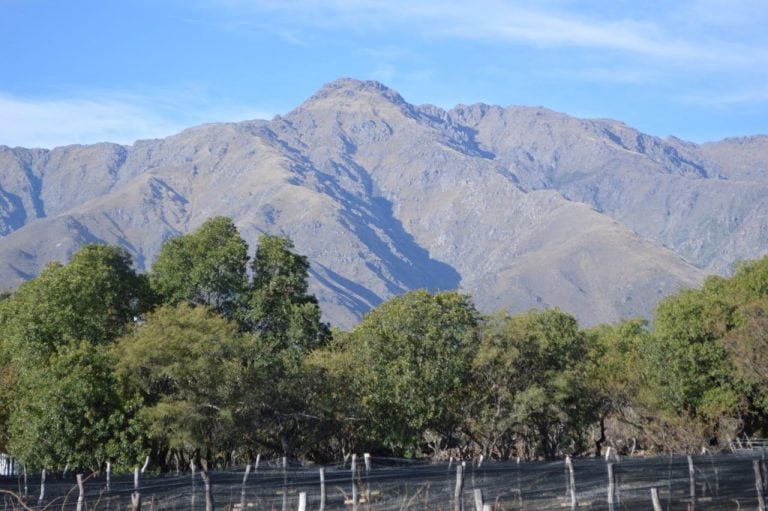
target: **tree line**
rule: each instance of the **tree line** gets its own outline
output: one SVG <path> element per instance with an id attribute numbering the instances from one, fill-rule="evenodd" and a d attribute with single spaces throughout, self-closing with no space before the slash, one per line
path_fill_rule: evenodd
<path id="1" fill-rule="evenodd" d="M 232 220 L 218 216 L 205 222 L 196 232 L 167 240 L 149 272 L 138 275 L 126 250 L 110 245 L 84 245 L 66 265 L 54 263 L 14 292 L 0 297 L 0 448 L 32 468 L 101 468 L 107 461 L 128 470 L 147 456 L 162 470 L 186 467 L 192 459 L 220 466 L 254 459 L 257 453 L 328 462 L 358 451 L 406 457 L 482 454 L 499 459 L 599 454 L 607 445 L 626 451 L 695 451 L 722 448 L 741 435 L 765 435 L 768 416 L 768 258 L 741 264 L 731 278 L 709 277 L 701 288 L 682 291 L 659 302 L 651 323 L 638 319 L 582 330 L 574 317 L 557 309 L 485 316 L 478 312 L 469 296 L 456 292 L 413 291 L 378 305 L 348 332 L 332 328 L 322 321 L 317 299 L 308 292 L 308 262 L 286 237 L 265 235 L 258 240 L 253 259 Z"/>

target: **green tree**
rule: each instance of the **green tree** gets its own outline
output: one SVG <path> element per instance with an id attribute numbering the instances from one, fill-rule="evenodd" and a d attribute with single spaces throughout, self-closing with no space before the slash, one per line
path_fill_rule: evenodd
<path id="1" fill-rule="evenodd" d="M 131 257 L 124 249 L 107 245 L 84 245 L 66 266 L 58 263 L 49 264 L 38 277 L 21 285 L 10 299 L 0 302 L 0 321 L 3 327 L 3 340 L 7 343 L 14 360 L 27 365 L 41 365 L 61 345 L 85 340 L 98 344 L 107 343 L 124 332 L 127 325 L 147 308 L 151 302 L 145 277 L 136 274 L 132 267 Z"/>
<path id="2" fill-rule="evenodd" d="M 311 375 L 304 371 L 303 362 L 312 351 L 324 345 L 330 338 L 329 326 L 321 320 L 321 312 L 316 298 L 308 292 L 309 264 L 306 257 L 295 253 L 290 238 L 265 234 L 259 240 L 252 266 L 253 277 L 248 292 L 247 306 L 242 309 L 238 318 L 242 329 L 253 334 L 246 340 L 252 350 L 259 353 L 262 360 L 268 361 L 268 368 L 262 376 L 270 379 L 265 385 L 270 389 L 243 409 L 241 428 L 249 444 L 262 446 L 269 450 L 291 456 L 306 443 L 307 433 L 318 426 L 318 419 L 307 412 L 312 408 L 314 399 L 309 382 Z"/>
<path id="3" fill-rule="evenodd" d="M 768 298 L 764 298 L 740 307 L 737 316 L 737 326 L 726 334 L 724 338 L 725 346 L 731 356 L 732 361 L 740 378 L 755 390 L 752 397 L 760 411 L 759 426 L 764 433 L 768 414 Z"/>
<path id="4" fill-rule="evenodd" d="M 0 452 L 7 453 L 7 443 L 9 438 L 8 427 L 8 420 L 10 413 L 10 407 L 14 400 L 16 381 L 16 365 L 11 362 L 11 358 L 7 352 L 5 344 L 0 336 Z M 0 330 L 2 327 L 2 321 L 0 321 Z"/>
<path id="5" fill-rule="evenodd" d="M 467 418 L 465 430 L 481 447 L 486 454 L 507 458 L 513 453 L 526 458 L 543 456 L 551 459 L 563 451 L 579 453 L 584 450 L 584 435 L 587 429 L 596 419 L 597 402 L 588 387 L 586 379 L 588 340 L 573 317 L 556 310 L 534 311 L 512 316 L 501 314 L 490 318 L 483 323 L 481 330 L 481 344 L 472 366 L 473 407 Z"/>
<path id="6" fill-rule="evenodd" d="M 308 281 L 309 263 L 306 257 L 293 252 L 293 243 L 289 238 L 278 236 L 264 235 L 259 240 L 252 267 L 253 275 L 249 308 L 245 318 L 251 330 L 262 336 L 273 340 L 280 348 L 294 353 L 299 358 L 312 349 L 322 345 L 328 340 L 330 333 L 328 326 L 321 321 L 321 314 L 316 297 L 308 293 Z"/>
<path id="7" fill-rule="evenodd" d="M 644 348 L 649 345 L 651 336 L 646 319 L 633 319 L 610 325 L 606 324 L 599 325 L 587 331 L 589 342 L 588 386 L 597 404 L 597 412 L 599 420 L 597 426 L 598 432 L 595 439 L 595 454 L 600 455 L 603 444 L 608 440 L 607 420 L 613 419 L 624 427 L 614 426 L 610 432 L 610 438 L 626 440 L 629 435 L 636 439 L 640 432 L 638 428 L 638 415 L 647 415 L 647 403 L 655 403 L 653 396 L 648 396 L 648 387 L 645 380 Z"/>
<path id="8" fill-rule="evenodd" d="M 98 470 L 108 459 L 125 467 L 135 463 L 141 454 L 140 437 L 117 391 L 109 359 L 104 346 L 84 341 L 60 346 L 45 366 L 29 368 L 22 372 L 14 389 L 14 399 L 8 424 L 9 433 L 8 452 L 24 462 L 30 469 L 59 468 L 68 465 Z"/>
<path id="9" fill-rule="evenodd" d="M 163 246 L 150 272 L 150 283 L 163 303 L 174 305 L 187 302 L 192 305 L 206 305 L 231 318 L 236 314 L 247 287 L 246 265 L 248 248 L 231 219 L 224 217 L 215 217 L 208 220 L 193 233 L 169 239 Z"/>
<path id="10" fill-rule="evenodd" d="M 464 413 L 462 397 L 466 389 L 471 361 L 477 348 L 476 330 L 478 314 L 469 297 L 453 292 L 431 294 L 419 289 L 390 300 L 374 309 L 346 336 L 333 349 L 350 364 L 344 368 L 330 357 L 327 366 L 335 381 L 345 380 L 358 398 L 356 416 L 364 422 L 360 441 L 386 447 L 396 455 L 413 455 L 421 452 L 424 435 L 432 432 L 444 441 L 454 434 Z"/>
<path id="11" fill-rule="evenodd" d="M 731 294 L 735 302 L 741 305 L 745 305 L 760 299 L 768 297 L 768 256 L 758 260 L 745 261 L 737 265 L 736 271 L 734 275 L 730 280 L 732 290 Z"/>
<path id="12" fill-rule="evenodd" d="M 734 379 L 734 374 L 730 359 L 721 339 L 734 325 L 736 307 L 731 298 L 728 282 L 724 279 L 712 277 L 707 280 L 702 288 L 697 290 L 684 290 L 661 301 L 656 308 L 653 325 L 653 336 L 645 352 L 649 367 L 649 383 L 658 397 L 658 406 L 672 415 L 682 411 L 693 419 L 700 419 L 714 425 L 718 417 L 731 414 L 742 405 L 742 390 Z"/>
<path id="13" fill-rule="evenodd" d="M 210 460 L 216 452 L 232 446 L 238 402 L 247 396 L 247 390 L 242 387 L 245 366 L 243 342 L 236 323 L 217 314 L 205 306 L 192 307 L 183 303 L 175 306 L 162 306 L 147 316 L 146 321 L 118 340 L 112 351 L 116 374 L 126 394 L 137 396 L 142 406 L 138 416 L 146 429 L 156 462 L 163 465 L 170 448 L 177 454 L 200 452 Z"/>
<path id="14" fill-rule="evenodd" d="M 21 285 L 11 297 L 0 302 L 0 373 L 2 377 L 0 388 L 4 403 L 0 415 L 5 415 L 3 430 L 9 451 L 29 464 L 43 463 L 50 467 L 69 462 L 94 467 L 108 455 L 118 455 L 110 447 L 110 440 L 125 442 L 113 436 L 123 428 L 125 415 L 120 401 L 109 387 L 110 369 L 101 356 L 104 346 L 123 333 L 134 317 L 141 314 L 150 303 L 146 279 L 133 271 L 129 254 L 121 248 L 104 245 L 86 245 L 81 248 L 67 265 L 52 263 L 36 278 Z"/>
<path id="15" fill-rule="evenodd" d="M 367 425 L 364 412 L 361 405 L 364 391 L 362 378 L 355 378 L 354 373 L 359 367 L 358 348 L 347 332 L 334 330 L 331 341 L 325 348 L 314 350 L 306 359 L 304 372 L 309 376 L 307 380 L 311 383 L 310 391 L 312 396 L 310 412 L 319 418 L 313 431 L 313 442 L 311 450 L 315 457 L 322 461 L 331 461 L 344 458 L 349 454 L 373 447 L 371 443 L 365 442 L 374 436 L 367 433 Z"/>

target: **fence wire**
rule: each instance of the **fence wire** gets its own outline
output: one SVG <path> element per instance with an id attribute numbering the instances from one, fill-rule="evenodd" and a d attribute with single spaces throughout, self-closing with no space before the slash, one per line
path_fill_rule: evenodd
<path id="1" fill-rule="evenodd" d="M 531 462 L 473 462 L 436 464 L 372 457 L 369 470 L 360 459 L 355 466 L 354 480 L 350 462 L 322 467 L 324 487 L 321 483 L 320 467 L 292 465 L 283 468 L 279 462 L 261 465 L 246 476 L 246 469 L 210 472 L 211 492 L 216 509 L 290 511 L 300 509 L 300 494 L 305 493 L 307 510 L 402 511 L 406 510 L 473 511 L 480 503 L 493 510 L 544 510 L 583 509 L 616 511 L 652 509 L 651 490 L 657 491 L 660 510 L 709 510 L 764 509 L 761 499 L 768 485 L 765 450 L 759 449 L 736 454 L 664 458 L 574 459 L 572 476 L 565 461 Z M 5 491 L 0 499 L 0 511 L 24 508 L 11 493 L 20 497 L 29 509 L 77 510 L 79 491 L 74 474 L 46 474 L 44 497 L 40 500 L 41 476 L 0 477 L 0 490 Z M 199 473 L 143 475 L 138 488 L 144 510 L 205 510 L 206 502 L 204 483 Z M 85 478 L 81 510 L 117 511 L 131 508 L 131 494 L 135 492 L 133 475 L 112 475 L 108 487 L 105 474 L 94 474 Z"/>

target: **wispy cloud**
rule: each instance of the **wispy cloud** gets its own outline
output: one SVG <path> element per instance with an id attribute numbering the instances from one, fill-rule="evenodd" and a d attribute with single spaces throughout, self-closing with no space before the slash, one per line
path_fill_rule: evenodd
<path id="1" fill-rule="evenodd" d="M 481 0 L 449 3 L 435 0 L 390 0 L 386 2 L 367 0 L 303 0 L 265 1 L 227 0 L 225 4 L 226 10 L 239 16 L 266 10 L 272 13 L 284 13 L 286 23 L 323 28 L 341 27 L 356 31 L 406 29 L 424 36 L 526 44 L 537 46 L 593 48 L 614 51 L 660 59 L 688 66 L 731 66 L 768 65 L 768 43 L 738 43 L 727 35 L 682 30 L 687 25 L 716 24 L 738 29 L 740 23 L 756 23 L 748 15 L 757 0 L 730 1 L 712 0 L 674 2 L 675 7 L 663 17 L 664 4 L 653 4 L 654 17 L 643 19 L 617 9 L 611 18 L 604 14 L 598 16 L 572 10 L 571 2 L 553 1 L 528 2 L 524 1 Z M 682 12 L 689 13 L 683 24 Z M 764 6 L 756 11 L 765 11 Z"/>
<path id="2" fill-rule="evenodd" d="M 680 97 L 680 101 L 689 104 L 712 107 L 726 107 L 758 103 L 768 104 L 768 85 L 758 87 L 720 92 L 709 92 L 689 94 Z"/>
<path id="3" fill-rule="evenodd" d="M 232 105 L 220 105 L 210 104 L 201 109 L 169 98 L 149 98 L 123 93 L 80 96 L 65 98 L 22 98 L 0 93 L 0 145 L 50 148 L 70 144 L 84 144 L 108 141 L 129 144 L 141 138 L 156 138 L 171 135 L 192 125 L 207 122 L 227 121 L 257 118 L 268 118 L 272 115 Z"/>
<path id="4" fill-rule="evenodd" d="M 309 42 L 305 40 L 299 31 L 293 30 L 282 30 L 277 33 L 280 38 L 289 43 L 294 45 L 306 47 L 310 46 Z"/>
<path id="5" fill-rule="evenodd" d="M 649 84 L 658 82 L 664 79 L 664 75 L 661 73 L 652 69 L 627 66 L 611 66 L 609 67 L 579 67 L 575 69 L 558 69 L 553 71 L 553 75 L 568 79 L 577 80 L 581 82 L 598 82 L 610 84 L 636 85 Z"/>

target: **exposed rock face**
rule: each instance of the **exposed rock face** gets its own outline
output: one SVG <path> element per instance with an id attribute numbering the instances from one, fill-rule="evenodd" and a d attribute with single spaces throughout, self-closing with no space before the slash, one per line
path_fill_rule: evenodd
<path id="1" fill-rule="evenodd" d="M 0 290 L 36 275 L 49 260 L 66 260 L 82 243 L 97 241 L 120 244 L 132 252 L 138 268 L 148 269 L 165 239 L 191 230 L 213 215 L 230 215 L 252 246 L 261 232 L 288 234 L 312 263 L 312 285 L 328 320 L 348 327 L 379 302 L 412 288 L 460 289 L 471 294 L 482 311 L 555 306 L 573 313 L 586 325 L 649 313 L 657 299 L 682 287 L 698 285 L 706 273 L 726 273 L 737 260 L 762 256 L 768 249 L 768 137 L 762 136 L 701 145 L 648 136 L 614 120 L 581 120 L 540 108 L 470 105 L 446 111 L 432 106 L 415 106 L 379 83 L 344 79 L 331 83 L 289 114 L 267 121 L 203 125 L 162 140 L 139 141 L 130 146 L 102 144 L 44 150 L 0 147 Z"/>

